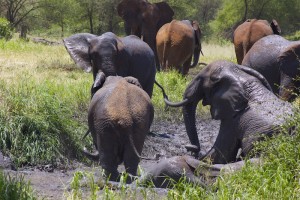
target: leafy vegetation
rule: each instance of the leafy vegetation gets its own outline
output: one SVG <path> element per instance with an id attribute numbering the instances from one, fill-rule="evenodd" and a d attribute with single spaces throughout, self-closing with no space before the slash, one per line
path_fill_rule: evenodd
<path id="1" fill-rule="evenodd" d="M 5 18 L 1 18 L 0 16 L 0 39 L 4 38 L 5 39 L 7 40 L 11 38 L 13 33 L 12 30 L 13 30 L 10 25 L 9 20 L 8 22 Z"/>
<path id="2" fill-rule="evenodd" d="M 25 182 L 22 176 L 16 176 L 14 177 L 10 175 L 6 174 L 5 174 L 0 169 L 0 199 L 3 200 L 35 200 L 37 199 L 34 195 L 29 183 Z"/>

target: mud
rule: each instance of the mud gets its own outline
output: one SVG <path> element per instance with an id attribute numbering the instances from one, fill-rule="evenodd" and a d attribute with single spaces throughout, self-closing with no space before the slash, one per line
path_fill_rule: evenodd
<path id="1" fill-rule="evenodd" d="M 33 188 L 39 199 L 50 199 L 52 200 L 65 199 L 71 191 L 70 186 L 73 176 L 76 171 L 86 171 L 93 172 L 97 175 L 99 175 L 99 167 L 88 166 L 78 163 L 73 164 L 74 168 L 75 169 L 63 170 L 54 169 L 50 166 L 19 169 L 18 171 L 11 170 L 12 165 L 11 164 L 9 158 L 3 156 L 0 151 L 0 168 L 3 168 L 6 173 L 23 175 L 25 180 L 29 181 Z M 189 143 L 185 128 L 183 121 L 173 123 L 165 121 L 154 121 L 151 128 L 151 133 L 148 134 L 143 149 L 142 156 L 150 159 L 142 159 L 140 163 L 141 168 L 145 171 L 148 169 L 160 159 L 168 158 L 173 156 L 189 154 L 186 150 L 184 146 Z M 201 146 L 201 153 L 203 154 L 211 148 L 218 132 L 219 126 L 219 121 L 212 120 L 207 117 L 202 117 L 197 119 L 197 128 Z M 122 164 L 119 168 L 120 171 L 124 170 Z M 167 193 L 165 191 L 161 193 Z"/>

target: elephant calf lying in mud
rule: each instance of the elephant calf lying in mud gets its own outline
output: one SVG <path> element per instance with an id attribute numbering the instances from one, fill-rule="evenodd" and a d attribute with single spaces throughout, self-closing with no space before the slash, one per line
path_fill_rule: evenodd
<path id="1" fill-rule="evenodd" d="M 198 154 L 200 150 L 200 146 L 196 126 L 195 110 L 199 101 L 202 100 L 203 106 L 210 105 L 210 110 L 212 118 L 221 121 L 219 132 L 215 142 L 212 148 L 203 158 L 210 158 L 213 163 L 223 164 L 236 161 L 238 152 L 241 152 L 241 156 L 247 155 L 252 148 L 254 142 L 262 139 L 266 136 L 270 136 L 278 131 L 278 128 L 285 122 L 287 117 L 291 116 L 293 112 L 291 104 L 280 99 L 271 91 L 271 87 L 263 76 L 253 69 L 232 63 L 228 61 L 216 61 L 207 66 L 197 74 L 187 87 L 183 96 L 183 101 L 179 103 L 172 103 L 165 99 L 166 103 L 171 106 L 183 106 L 183 113 L 185 125 L 189 139 L 194 148 L 194 152 Z"/>
<path id="2" fill-rule="evenodd" d="M 127 172 L 132 175 L 136 175 L 136 173 L 146 135 L 149 131 L 152 121 L 153 121 L 154 111 L 149 95 L 142 89 L 137 79 L 130 77 L 111 76 L 105 77 L 104 73 L 100 72 L 96 77 L 92 92 L 93 96 L 89 107 L 88 120 L 89 130 L 91 131 L 94 143 L 98 152 L 92 154 L 85 149 L 84 152 L 86 156 L 93 160 L 98 161 L 111 181 L 118 181 L 119 175 L 117 168 L 123 161 Z"/>
<path id="3" fill-rule="evenodd" d="M 260 163 L 260 159 L 256 158 L 253 158 L 247 161 L 241 161 L 233 163 L 227 164 L 218 164 L 210 165 L 189 156 L 176 156 L 170 158 L 164 159 L 157 163 L 152 166 L 149 171 L 136 182 L 140 185 L 149 184 L 153 183 L 154 186 L 158 188 L 172 188 L 173 184 L 177 183 L 184 178 L 188 182 L 205 188 L 217 178 L 222 173 L 232 173 L 241 169 L 248 162 L 252 164 L 258 165 Z"/>

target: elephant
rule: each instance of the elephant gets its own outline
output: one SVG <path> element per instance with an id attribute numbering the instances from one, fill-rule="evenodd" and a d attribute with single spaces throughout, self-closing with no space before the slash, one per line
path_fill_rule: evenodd
<path id="1" fill-rule="evenodd" d="M 94 91 L 95 92 L 90 103 L 88 113 L 88 125 L 92 135 L 95 146 L 97 150 L 95 153 L 91 153 L 86 149 L 83 150 L 84 154 L 90 159 L 99 162 L 109 180 L 114 181 L 119 181 L 119 173 L 117 168 L 123 161 L 127 172 L 135 177 L 145 138 L 150 128 L 154 115 L 154 109 L 149 96 L 141 87 L 137 79 L 130 77 L 110 76 L 106 77 L 103 72 L 99 72 L 93 85 Z"/>
<path id="2" fill-rule="evenodd" d="M 146 0 L 123 0 L 118 4 L 117 9 L 118 15 L 124 20 L 125 26 L 125 31 L 127 35 L 131 34 L 140 37 L 150 46 L 153 51 L 155 55 L 156 62 L 156 66 L 159 72 L 160 68 L 156 50 L 156 35 L 161 26 L 169 22 L 173 19 L 174 12 L 170 6 L 165 2 L 160 2 L 151 4 Z"/>
<path id="3" fill-rule="evenodd" d="M 176 20 L 172 20 L 171 22 L 164 25 L 160 28 L 157 34 L 156 39 L 157 53 L 161 68 L 165 70 L 169 67 L 174 67 L 180 72 L 184 75 L 188 74 L 189 68 L 195 67 L 198 63 L 200 55 L 201 49 L 201 43 L 200 39 L 201 35 L 201 31 L 199 25 L 197 21 L 184 20 L 180 21 Z M 191 66 L 191 62 L 194 55 L 194 60 Z"/>
<path id="4" fill-rule="evenodd" d="M 281 30 L 279 25 L 277 21 L 273 19 L 271 23 L 269 24 L 268 20 L 248 19 L 243 23 L 236 28 L 234 32 L 233 39 L 234 46 L 238 64 L 241 64 L 243 59 L 246 54 L 251 48 L 255 42 L 259 40 L 259 39 L 269 35 L 274 34 L 280 35 L 281 34 Z"/>
<path id="5" fill-rule="evenodd" d="M 147 172 L 140 178 L 133 183 L 143 185 L 152 184 L 158 188 L 171 188 L 177 183 L 184 179 L 186 182 L 206 188 L 216 180 L 216 178 L 223 174 L 236 172 L 246 165 L 246 163 L 250 163 L 254 165 L 258 165 L 262 162 L 260 158 L 254 158 L 250 159 L 227 164 L 217 164 L 211 165 L 204 162 L 198 160 L 190 156 L 185 155 L 183 156 L 176 156 L 160 160 L 158 163 L 153 164 Z"/>
<path id="6" fill-rule="evenodd" d="M 148 45 L 137 37 L 132 35 L 125 37 L 118 37 L 113 33 L 107 32 L 99 36 L 87 33 L 81 33 L 75 34 L 63 40 L 66 48 L 72 59 L 82 68 L 87 72 L 93 71 L 94 80 L 99 70 L 103 71 L 106 76 L 118 75 L 123 77 L 130 76 L 137 78 L 142 87 L 151 98 L 153 90 L 153 86 L 155 81 L 155 75 L 156 73 L 154 53 Z"/>
<path id="7" fill-rule="evenodd" d="M 183 101 L 176 103 L 172 103 L 165 98 L 165 102 L 170 106 L 177 107 L 183 106 L 183 115 L 186 129 L 191 145 L 186 146 L 202 159 L 211 159 L 212 164 L 223 164 L 236 161 L 237 158 L 247 156 L 252 148 L 254 143 L 279 132 L 279 127 L 286 121 L 288 117 L 293 115 L 292 105 L 288 102 L 280 100 L 272 91 L 269 84 L 265 78 L 258 72 L 250 68 L 227 61 L 220 60 L 211 63 L 200 71 L 187 86 L 183 95 Z M 221 121 L 219 131 L 215 142 L 210 150 L 203 156 L 199 154 L 200 146 L 196 126 L 195 112 L 197 105 L 201 99 L 203 106 L 210 105 L 210 112 L 213 119 Z"/>
<path id="8" fill-rule="evenodd" d="M 271 35 L 266 37 L 265 37 L 256 42 L 244 58 L 242 64 L 246 66 L 250 67 L 256 70 L 262 74 L 267 80 L 270 84 L 272 88 L 274 93 L 279 95 L 281 99 L 292 102 L 300 93 L 299 87 L 300 87 L 300 79 L 296 77 L 300 75 L 299 69 L 300 65 L 300 41 L 289 41 L 282 37 L 277 35 Z"/>

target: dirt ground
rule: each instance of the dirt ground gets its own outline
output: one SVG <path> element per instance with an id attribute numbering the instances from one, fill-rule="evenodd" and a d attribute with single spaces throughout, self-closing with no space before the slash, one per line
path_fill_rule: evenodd
<path id="1" fill-rule="evenodd" d="M 19 174 L 23 175 L 25 180 L 29 181 L 38 197 L 41 199 L 51 200 L 66 199 L 66 195 L 70 192 L 70 183 L 73 177 L 73 174 L 77 171 L 95 171 L 96 167 L 86 166 L 81 163 L 74 164 L 74 169 L 64 170 L 53 169 L 51 166 L 47 166 L 30 168 L 19 169 L 18 171 L 11 170 L 11 164 L 9 158 L 3 156 L 0 151 L 0 167 L 4 168 L 4 171 L 11 174 Z M 142 157 L 153 158 L 153 160 L 142 159 L 140 163 L 141 168 L 145 171 L 157 162 L 159 161 L 154 158 L 162 159 L 178 155 L 183 155 L 188 154 L 184 146 L 189 143 L 185 128 L 183 121 L 174 123 L 158 121 L 154 121 L 151 128 L 151 132 L 147 136 L 142 154 Z M 201 152 L 204 153 L 210 149 L 216 137 L 219 127 L 219 121 L 212 120 L 207 117 L 202 117 L 197 119 L 197 126 L 201 147 Z M 119 168 L 120 171 L 124 169 L 122 165 Z"/>

